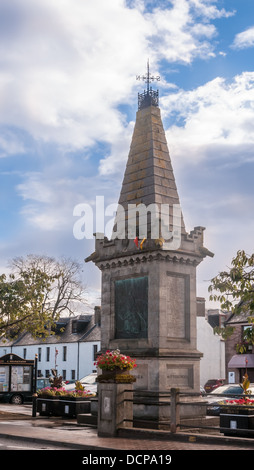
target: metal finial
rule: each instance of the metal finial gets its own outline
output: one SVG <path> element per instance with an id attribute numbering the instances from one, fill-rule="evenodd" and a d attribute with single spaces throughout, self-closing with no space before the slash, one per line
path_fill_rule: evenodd
<path id="1" fill-rule="evenodd" d="M 150 71 L 149 60 L 148 58 L 147 65 L 147 71 L 146 75 L 136 75 L 136 80 L 144 80 L 147 85 L 147 90 L 142 94 L 138 94 L 138 108 L 141 109 L 143 108 L 151 105 L 158 106 L 159 94 L 158 90 L 154 92 L 150 86 L 149 88 L 149 84 L 154 81 L 160 81 L 160 76 L 158 75 L 156 76 L 150 75 Z"/>
<path id="2" fill-rule="evenodd" d="M 147 71 L 146 75 L 136 75 L 136 80 L 144 80 L 147 85 L 147 92 L 149 92 L 149 83 L 151 83 L 153 81 L 160 81 L 160 77 L 159 75 L 155 76 L 151 76 L 150 73 L 149 59 L 148 58 L 147 65 Z"/>

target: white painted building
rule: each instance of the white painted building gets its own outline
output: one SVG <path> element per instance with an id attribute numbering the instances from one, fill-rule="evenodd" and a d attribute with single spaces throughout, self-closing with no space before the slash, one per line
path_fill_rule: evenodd
<path id="1" fill-rule="evenodd" d="M 96 353 L 100 348 L 100 327 L 99 316 L 89 314 L 72 317 L 61 318 L 56 325 L 55 333 L 44 339 L 34 338 L 29 333 L 22 333 L 17 340 L 4 342 L 3 337 L 0 342 L 0 357 L 4 355 L 12 352 L 23 358 L 30 359 L 34 359 L 35 355 L 38 354 L 38 376 L 47 377 L 52 375 L 51 369 L 57 369 L 58 375 L 62 375 L 64 380 L 77 380 L 89 374 L 96 369 L 94 363 L 96 357 Z"/>
<path id="2" fill-rule="evenodd" d="M 225 343 L 219 335 L 213 333 L 213 329 L 206 319 L 205 317 L 197 317 L 197 347 L 198 351 L 202 352 L 203 356 L 200 363 L 200 385 L 204 386 L 206 382 L 210 379 L 225 379 Z"/>
<path id="3" fill-rule="evenodd" d="M 205 299 L 198 297 L 197 302 L 197 350 L 201 352 L 203 355 L 200 362 L 200 385 L 204 386 L 209 379 L 225 379 L 225 343 L 221 336 L 214 334 L 213 328 L 207 320 L 205 309 Z"/>

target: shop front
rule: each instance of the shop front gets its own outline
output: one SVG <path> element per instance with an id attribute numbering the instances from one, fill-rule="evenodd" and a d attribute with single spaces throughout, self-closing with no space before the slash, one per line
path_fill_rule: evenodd
<path id="1" fill-rule="evenodd" d="M 235 372 L 235 382 L 241 382 L 243 377 L 247 370 L 247 372 L 248 376 L 251 383 L 254 383 L 254 354 L 237 354 L 233 356 L 232 357 L 228 364 L 228 368 L 229 374 L 233 372 Z"/>

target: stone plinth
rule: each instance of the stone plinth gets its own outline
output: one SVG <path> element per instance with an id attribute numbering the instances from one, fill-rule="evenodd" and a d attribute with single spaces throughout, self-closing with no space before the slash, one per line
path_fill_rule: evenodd
<path id="1" fill-rule="evenodd" d="M 98 383 L 98 435 L 108 437 L 116 436 L 118 427 L 133 427 L 133 401 L 124 401 L 127 399 L 133 400 L 133 384 L 105 383 Z M 132 421 L 124 421 L 128 419 Z"/>

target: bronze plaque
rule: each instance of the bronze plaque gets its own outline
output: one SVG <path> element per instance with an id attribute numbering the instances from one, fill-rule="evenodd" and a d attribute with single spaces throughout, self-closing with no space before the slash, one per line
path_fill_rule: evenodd
<path id="1" fill-rule="evenodd" d="M 147 338 L 148 330 L 148 276 L 140 277 L 115 281 L 115 338 Z"/>

